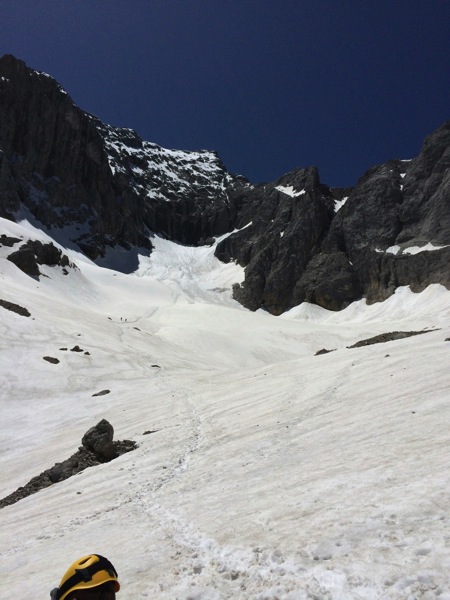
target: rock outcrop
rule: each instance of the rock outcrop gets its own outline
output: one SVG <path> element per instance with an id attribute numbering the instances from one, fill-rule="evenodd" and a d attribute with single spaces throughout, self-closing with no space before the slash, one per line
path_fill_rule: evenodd
<path id="1" fill-rule="evenodd" d="M 143 253 L 151 250 L 149 232 L 159 233 L 183 243 L 197 244 L 206 238 L 229 231 L 235 212 L 228 199 L 227 188 L 233 179 L 215 153 L 204 151 L 194 152 L 172 151 L 144 141 L 133 130 L 110 127 L 78 108 L 57 82 L 46 74 L 34 71 L 13 56 L 5 55 L 0 60 L 0 216 L 12 219 L 21 211 L 27 211 L 45 227 L 57 241 L 74 244 L 92 259 L 103 256 L 108 246 L 139 247 Z"/>
<path id="2" fill-rule="evenodd" d="M 58 266 L 62 267 L 63 273 L 68 274 L 67 268 L 77 269 L 77 267 L 69 261 L 68 257 L 52 243 L 45 244 L 36 240 L 30 240 L 20 246 L 18 250 L 8 255 L 7 259 L 13 263 L 26 274 L 37 279 L 42 274 L 38 265 Z"/>
<path id="3" fill-rule="evenodd" d="M 312 167 L 297 170 L 282 177 L 274 183 L 253 187 L 249 186 L 239 193 L 240 215 L 236 226 L 242 229 L 219 244 L 216 251 L 216 257 L 226 261 L 232 259 L 246 267 L 244 285 L 235 287 L 234 295 L 245 306 L 253 310 L 261 307 L 275 314 L 279 314 L 294 303 L 293 295 L 296 283 L 320 247 L 321 242 L 328 231 L 333 217 L 334 198 L 328 187 L 320 183 L 317 169 Z"/>
<path id="4" fill-rule="evenodd" d="M 64 461 L 56 464 L 30 480 L 25 486 L 18 488 L 15 492 L 0 500 L 0 509 L 8 506 L 53 484 L 67 479 L 89 467 L 100 465 L 137 448 L 137 443 L 131 440 L 113 441 L 113 426 L 103 418 L 97 425 L 89 429 L 82 438 L 82 444 L 72 456 Z"/>
<path id="5" fill-rule="evenodd" d="M 288 174 L 273 184 L 257 186 L 241 194 L 239 200 L 242 207 L 237 224 L 243 228 L 219 244 L 215 255 L 224 261 L 235 260 L 246 267 L 244 284 L 235 287 L 235 298 L 251 309 L 262 307 L 277 314 L 306 301 L 331 310 L 340 310 L 355 300 L 365 297 L 368 302 L 381 301 L 392 295 L 398 286 L 408 286 L 417 293 L 434 282 L 450 287 L 450 121 L 428 137 L 419 156 L 411 161 L 393 160 L 372 168 L 362 177 L 343 202 L 342 193 L 331 190 L 320 183 L 317 172 L 313 169 L 305 169 Z"/>

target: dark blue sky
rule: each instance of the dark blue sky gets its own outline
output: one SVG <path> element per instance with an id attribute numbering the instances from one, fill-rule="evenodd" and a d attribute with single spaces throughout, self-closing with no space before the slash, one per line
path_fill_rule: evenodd
<path id="1" fill-rule="evenodd" d="M 368 167 L 391 158 L 410 158 L 418 154 L 424 137 L 450 117 L 450 0 L 43 0 L 0 0 L 0 55 L 12 53 L 32 67 L 55 76 L 80 107 L 111 124 L 135 129 L 143 138 L 172 149 L 216 149 L 230 171 L 244 174 L 254 182 L 269 181 L 296 167 L 318 165 L 322 181 L 335 186 L 352 186 Z"/>

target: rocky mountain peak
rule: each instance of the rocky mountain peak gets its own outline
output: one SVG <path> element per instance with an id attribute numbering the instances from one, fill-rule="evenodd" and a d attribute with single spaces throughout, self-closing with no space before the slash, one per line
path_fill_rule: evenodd
<path id="1" fill-rule="evenodd" d="M 0 216 L 13 220 L 25 215 L 42 225 L 59 244 L 80 249 L 93 260 L 105 255 L 110 247 L 120 246 L 137 254 L 151 252 L 151 235 L 156 234 L 189 246 L 210 243 L 214 237 L 230 233 L 216 248 L 216 256 L 223 261 L 235 261 L 245 267 L 245 281 L 234 289 L 235 298 L 251 310 L 263 308 L 277 315 L 305 300 L 337 311 L 362 296 L 371 302 L 385 299 L 400 286 L 409 286 L 416 292 L 433 283 L 450 284 L 450 120 L 426 138 L 420 155 L 412 160 L 392 160 L 370 168 L 351 189 L 331 189 L 321 181 L 316 167 L 297 168 L 273 182 L 253 185 L 242 177 L 230 174 L 216 152 L 171 150 L 142 139 L 137 132 L 105 124 L 76 106 L 68 95 L 52 77 L 28 68 L 23 62 L 8 54 L 0 59 Z"/>

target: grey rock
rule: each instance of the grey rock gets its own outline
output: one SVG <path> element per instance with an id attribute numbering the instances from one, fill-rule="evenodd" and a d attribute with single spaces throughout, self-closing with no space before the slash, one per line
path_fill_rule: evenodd
<path id="1" fill-rule="evenodd" d="M 240 223 L 241 230 L 230 236 L 217 247 L 216 256 L 222 260 L 235 260 L 245 268 L 245 281 L 242 285 L 234 287 L 234 297 L 245 306 L 253 310 L 262 307 L 274 314 L 278 314 L 295 305 L 294 290 L 308 263 L 318 252 L 322 238 L 327 232 L 332 219 L 334 200 L 330 190 L 321 184 L 316 167 L 309 167 L 304 169 L 298 169 L 284 176 L 272 184 L 242 189 Z M 292 190 L 294 196 L 281 190 Z"/>
<path id="2" fill-rule="evenodd" d="M 25 273 L 30 276 L 38 279 L 40 275 L 39 265 L 57 266 L 64 267 L 77 268 L 69 260 L 67 255 L 63 254 L 60 249 L 56 248 L 52 243 L 45 244 L 39 241 L 31 240 L 26 243 L 21 245 L 18 250 L 7 256 L 7 259 L 12 262 Z"/>
<path id="3" fill-rule="evenodd" d="M 114 457 L 114 449 L 113 442 L 114 430 L 111 424 L 103 418 L 97 425 L 89 429 L 84 435 L 82 439 L 82 445 L 89 450 L 90 450 L 104 459 L 109 460 Z"/>
<path id="4" fill-rule="evenodd" d="M 0 306 L 21 316 L 29 317 L 31 314 L 27 309 L 19 305 L 9 301 L 7 301 L 0 299 Z"/>
<path id="5" fill-rule="evenodd" d="M 44 356 L 43 359 L 44 360 L 52 364 L 58 364 L 60 361 L 56 357 Z"/>
<path id="6" fill-rule="evenodd" d="M 89 467 L 93 467 L 105 462 L 105 459 L 82 445 L 70 458 L 46 470 L 39 475 L 33 478 L 24 486 L 20 487 L 14 492 L 0 500 L 0 508 L 13 504 L 24 498 L 33 494 L 53 484 L 67 479 Z M 133 450 L 138 446 L 134 441 L 126 440 L 113 442 L 114 450 L 114 457 L 116 457 Z"/>
<path id="7" fill-rule="evenodd" d="M 370 345 L 403 339 L 413 336 L 415 336 L 431 332 L 432 330 L 423 330 L 419 331 L 406 331 L 408 332 L 397 331 L 380 334 L 371 338 L 359 341 L 354 344 L 347 347 L 348 349 L 354 348 L 358 348 Z"/>
<path id="8" fill-rule="evenodd" d="M 332 352 L 336 350 L 334 349 L 328 349 L 322 348 L 322 349 L 317 351 L 315 354 L 315 356 L 323 355 Z"/>
<path id="9" fill-rule="evenodd" d="M 21 249 L 7 256 L 7 259 L 17 266 L 21 271 L 30 276 L 35 278 L 39 278 L 40 272 L 35 254 L 31 248 L 24 245 Z"/>
<path id="10" fill-rule="evenodd" d="M 17 243 L 21 242 L 22 240 L 18 238 L 11 237 L 4 234 L 3 234 L 1 235 L 0 236 L 0 246 L 12 247 L 13 246 Z"/>

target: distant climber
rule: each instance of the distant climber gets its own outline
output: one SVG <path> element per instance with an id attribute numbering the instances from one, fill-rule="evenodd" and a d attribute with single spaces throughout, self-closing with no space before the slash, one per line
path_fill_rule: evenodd
<path id="1" fill-rule="evenodd" d="M 60 583 L 59 587 L 55 588 L 50 592 L 51 600 L 115 600 L 116 594 L 120 589 L 117 572 L 109 560 L 97 554 L 89 554 L 74 562 L 65 573 Z"/>

